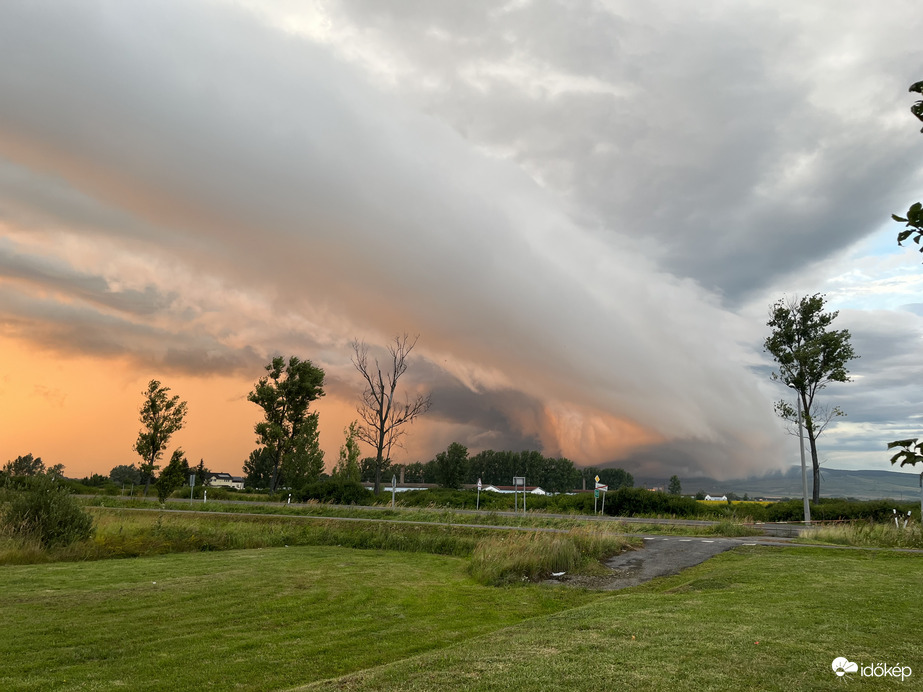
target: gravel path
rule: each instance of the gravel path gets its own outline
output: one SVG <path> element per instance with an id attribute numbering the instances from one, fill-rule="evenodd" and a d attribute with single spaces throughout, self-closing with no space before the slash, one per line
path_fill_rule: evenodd
<path id="1" fill-rule="evenodd" d="M 606 590 L 615 590 L 635 586 L 661 576 L 676 574 L 684 569 L 701 563 L 717 554 L 745 544 L 755 545 L 757 541 L 717 537 L 713 538 L 644 536 L 644 548 L 623 553 L 608 560 L 605 565 L 616 572 L 602 588 Z"/>

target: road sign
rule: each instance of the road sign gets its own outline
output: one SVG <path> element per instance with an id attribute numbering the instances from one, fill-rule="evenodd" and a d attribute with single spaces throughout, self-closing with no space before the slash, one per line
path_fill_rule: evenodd
<path id="1" fill-rule="evenodd" d="M 594 498 L 599 498 L 599 489 L 595 489 L 597 490 L 594 490 Z"/>
<path id="2" fill-rule="evenodd" d="M 477 489 L 480 491 L 482 488 L 482 483 L 480 478 L 478 478 L 477 485 Z"/>
<path id="3" fill-rule="evenodd" d="M 525 477 L 515 477 L 514 476 L 513 481 L 514 486 L 525 486 Z"/>
<path id="4" fill-rule="evenodd" d="M 596 485 L 596 489 L 598 490 L 607 491 L 608 489 L 608 485 L 597 483 Z"/>
<path id="5" fill-rule="evenodd" d="M 595 482 L 599 484 L 600 478 L 597 474 L 595 477 Z"/>

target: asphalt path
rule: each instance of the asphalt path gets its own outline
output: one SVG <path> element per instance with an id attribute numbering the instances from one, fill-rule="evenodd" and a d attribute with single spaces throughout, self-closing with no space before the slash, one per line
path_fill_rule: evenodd
<path id="1" fill-rule="evenodd" d="M 631 550 L 609 559 L 605 563 L 607 567 L 613 570 L 613 576 L 601 587 L 605 590 L 616 590 L 639 585 L 658 577 L 676 574 L 689 567 L 697 565 L 718 554 L 745 545 L 757 545 L 758 541 L 751 539 L 682 537 L 674 536 L 643 536 L 644 546 L 638 550 Z M 768 541 L 759 541 L 764 544 Z"/>

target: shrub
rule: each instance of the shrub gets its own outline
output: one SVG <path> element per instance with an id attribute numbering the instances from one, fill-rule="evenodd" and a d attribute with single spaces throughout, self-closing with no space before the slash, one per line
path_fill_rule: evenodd
<path id="1" fill-rule="evenodd" d="M 339 504 L 347 504 L 370 505 L 374 500 L 374 494 L 358 482 L 331 478 L 333 479 L 311 483 L 292 493 L 293 499 L 300 501 L 314 500 L 324 502 Z"/>
<path id="2" fill-rule="evenodd" d="M 660 516 L 665 515 L 685 517 L 692 517 L 701 514 L 702 508 L 694 499 L 687 497 L 672 495 L 660 492 L 654 492 L 639 488 L 628 488 L 624 487 L 619 489 L 614 493 L 609 493 L 606 499 L 605 514 L 616 516 Z"/>
<path id="3" fill-rule="evenodd" d="M 439 507 L 463 509 L 475 509 L 478 504 L 478 494 L 476 490 L 457 490 L 446 488 L 432 488 L 434 489 L 408 491 L 397 494 L 397 503 L 404 507 Z M 512 495 L 486 491 L 481 491 L 479 509 L 490 511 L 505 511 L 513 509 L 513 500 Z"/>
<path id="4" fill-rule="evenodd" d="M 93 534 L 93 521 L 91 516 L 83 510 L 65 488 L 60 486 L 46 476 L 37 476 L 30 480 L 29 487 L 14 493 L 9 506 L 3 516 L 3 523 L 6 529 L 16 534 L 33 538 L 44 547 L 68 545 L 72 543 L 90 538 Z"/>
<path id="5" fill-rule="evenodd" d="M 891 500 L 853 501 L 839 498 L 822 498 L 819 502 L 810 504 L 811 518 L 816 521 L 826 521 L 856 519 L 862 519 L 879 522 L 886 522 L 892 519 L 894 508 L 906 515 L 907 510 L 913 510 L 913 518 L 918 518 L 919 513 L 918 506 L 913 503 L 897 503 Z M 768 521 L 803 521 L 803 500 L 791 500 L 770 505 L 767 509 Z"/>

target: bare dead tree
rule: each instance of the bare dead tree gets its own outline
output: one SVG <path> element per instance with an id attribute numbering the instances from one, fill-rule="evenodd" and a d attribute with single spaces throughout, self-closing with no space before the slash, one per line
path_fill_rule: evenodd
<path id="1" fill-rule="evenodd" d="M 375 469 L 375 493 L 380 493 L 381 473 L 384 464 L 390 457 L 392 446 L 400 446 L 401 439 L 406 433 L 405 426 L 427 411 L 431 405 L 430 395 L 418 395 L 411 401 L 406 395 L 403 403 L 394 401 L 399 380 L 407 370 L 409 355 L 415 346 L 418 336 L 411 341 L 406 333 L 401 336 L 396 336 L 387 349 L 392 359 L 389 369 L 383 372 L 378 359 L 370 363 L 366 344 L 357 340 L 352 342 L 353 352 L 352 363 L 365 381 L 365 386 L 357 410 L 363 422 L 358 431 L 358 438 L 376 450 Z"/>

